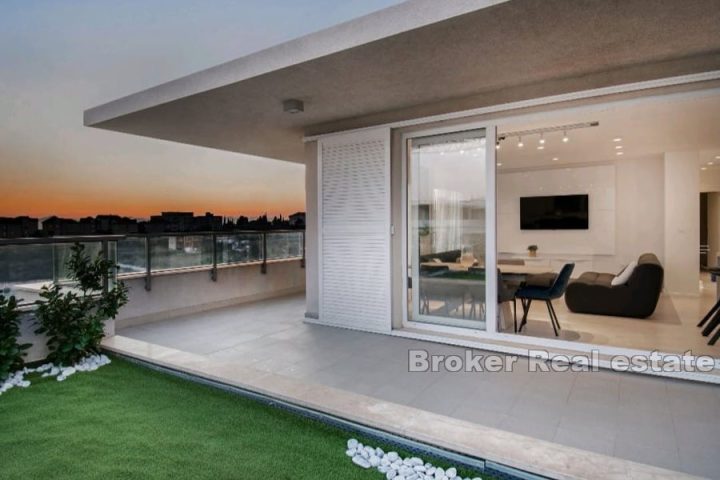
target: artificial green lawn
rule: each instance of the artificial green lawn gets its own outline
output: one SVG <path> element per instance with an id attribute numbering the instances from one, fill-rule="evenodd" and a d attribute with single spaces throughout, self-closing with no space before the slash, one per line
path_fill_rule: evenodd
<path id="1" fill-rule="evenodd" d="M 373 469 L 364 470 L 354 465 L 344 453 L 349 434 L 333 427 L 226 392 L 194 383 L 113 358 L 113 363 L 90 373 L 79 373 L 62 382 L 30 376 L 33 385 L 27 389 L 15 388 L 0 396 L 0 476 L 3 480 L 18 479 L 201 479 L 383 479 L 383 475 Z"/>

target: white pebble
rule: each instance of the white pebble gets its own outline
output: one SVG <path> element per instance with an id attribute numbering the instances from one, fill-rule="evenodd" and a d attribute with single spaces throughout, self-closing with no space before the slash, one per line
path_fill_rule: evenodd
<path id="1" fill-rule="evenodd" d="M 356 456 L 352 458 L 352 462 L 361 467 L 362 468 L 367 469 L 371 467 L 370 462 L 369 464 L 368 460 L 361 456 Z"/>

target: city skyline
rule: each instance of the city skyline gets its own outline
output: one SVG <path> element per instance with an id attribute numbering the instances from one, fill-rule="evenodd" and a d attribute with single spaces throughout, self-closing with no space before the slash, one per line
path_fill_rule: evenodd
<path id="1" fill-rule="evenodd" d="M 28 216 L 43 218 L 55 215 L 72 218 L 109 213 L 141 219 L 159 211 L 212 211 L 219 215 L 287 215 L 305 209 L 304 169 L 302 165 L 88 128 L 82 125 L 82 111 L 88 108 L 184 75 L 394 4 L 397 0 L 369 0 L 365 2 L 334 2 L 326 0 L 262 2 L 258 0 L 198 2 L 187 0 L 132 1 L 101 4 L 90 0 L 67 2 L 7 0 L 0 5 L 0 62 L 4 67 L 0 82 L 0 189 L 3 193 L 0 217 Z"/>

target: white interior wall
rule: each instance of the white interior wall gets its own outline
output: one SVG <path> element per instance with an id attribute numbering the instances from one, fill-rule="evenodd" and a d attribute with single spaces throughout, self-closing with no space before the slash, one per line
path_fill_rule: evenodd
<path id="1" fill-rule="evenodd" d="M 593 256 L 589 269 L 613 273 L 642 254 L 648 252 L 655 253 L 663 263 L 665 256 L 665 206 L 664 156 L 660 155 L 635 159 L 627 158 L 617 161 L 614 166 L 574 167 L 498 174 L 498 247 L 500 252 L 524 253 L 527 245 L 534 243 L 540 246 L 540 255 L 551 254 L 555 256 L 584 254 Z M 571 193 L 586 193 L 590 194 L 590 231 L 551 231 L 545 232 L 521 231 L 519 227 L 519 197 L 538 194 L 557 195 Z"/>
<path id="2" fill-rule="evenodd" d="M 636 259 L 643 253 L 655 253 L 663 264 L 665 255 L 664 232 L 664 204 L 665 192 L 664 159 L 662 155 L 636 159 L 624 159 L 616 161 L 616 196 L 617 200 L 616 247 L 616 256 L 613 267 L 618 268 Z"/>
<path id="3" fill-rule="evenodd" d="M 669 152 L 664 155 L 665 176 L 665 290 L 671 293 L 698 295 L 699 282 L 699 239 L 700 235 L 699 194 L 700 176 L 698 152 Z"/>
<path id="4" fill-rule="evenodd" d="M 523 253 L 527 251 L 527 245 L 538 244 L 540 254 L 614 255 L 616 249 L 615 228 L 616 224 L 615 217 L 616 202 L 615 193 L 615 165 L 592 166 L 567 168 L 554 168 L 516 172 L 500 173 L 497 178 L 498 248 L 500 252 Z M 520 197 L 529 196 L 566 195 L 572 194 L 589 194 L 589 230 L 520 230 Z"/>
<path id="5" fill-rule="evenodd" d="M 708 233 L 709 255 L 709 260 L 708 264 L 712 266 L 717 264 L 717 259 L 720 254 L 720 193 L 716 192 L 712 192 L 708 194 Z"/>

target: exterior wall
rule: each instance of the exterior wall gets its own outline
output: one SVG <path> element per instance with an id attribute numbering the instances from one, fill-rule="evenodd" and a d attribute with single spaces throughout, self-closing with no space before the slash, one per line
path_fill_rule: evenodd
<path id="1" fill-rule="evenodd" d="M 698 152 L 674 152 L 665 154 L 665 289 L 671 293 L 698 295 L 699 277 L 699 185 Z"/>
<path id="2" fill-rule="evenodd" d="M 180 315 L 237 304 L 301 292 L 305 290 L 305 270 L 300 267 L 300 260 L 268 262 L 266 275 L 261 273 L 261 266 L 257 264 L 223 268 L 219 268 L 216 282 L 212 281 L 208 270 L 202 270 L 153 276 L 151 292 L 144 289 L 144 278 L 136 278 L 124 281 L 129 288 L 129 301 L 113 324 L 115 329 L 157 321 Z"/>
<path id="3" fill-rule="evenodd" d="M 306 264 L 305 272 L 306 278 L 306 317 L 318 319 L 319 307 L 319 255 L 318 232 L 318 163 L 317 142 L 308 142 L 305 146 L 305 176 L 306 198 L 306 221 L 305 242 Z"/>

